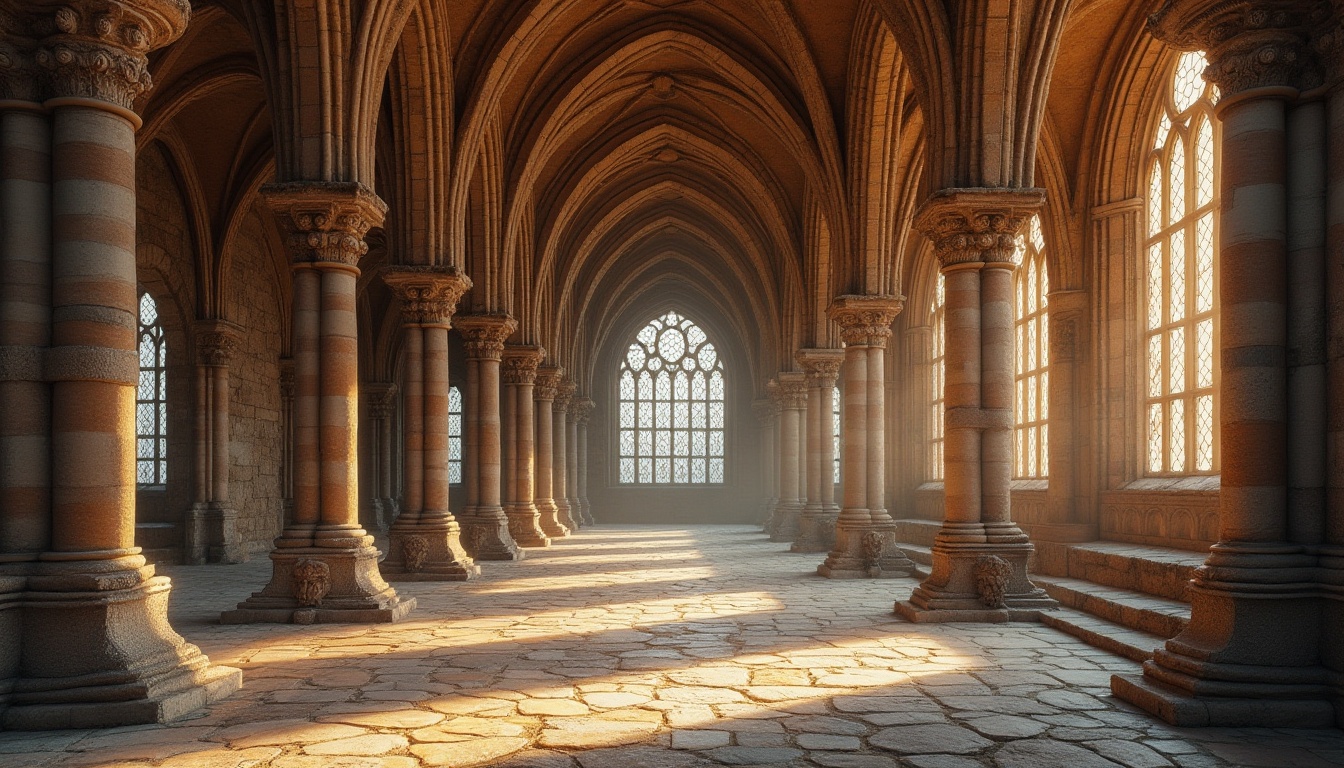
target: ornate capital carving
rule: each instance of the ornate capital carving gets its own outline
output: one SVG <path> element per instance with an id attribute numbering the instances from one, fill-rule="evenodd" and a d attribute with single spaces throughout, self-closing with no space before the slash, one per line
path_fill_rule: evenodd
<path id="1" fill-rule="evenodd" d="M 536 376 L 534 394 L 535 399 L 553 401 L 557 398 L 558 391 L 564 375 L 564 368 L 557 366 L 544 366 L 539 368 Z"/>
<path id="2" fill-rule="evenodd" d="M 800 372 L 781 372 L 778 377 L 778 384 L 780 404 L 783 408 L 799 410 L 806 408 L 808 397 L 808 386 L 806 375 Z"/>
<path id="3" fill-rule="evenodd" d="M 422 325 L 449 325 L 461 297 L 473 284 L 453 266 L 395 266 L 382 271 L 382 279 L 401 303 L 404 323 Z"/>
<path id="4" fill-rule="evenodd" d="M 577 424 L 582 425 L 587 425 L 595 408 L 595 403 L 589 397 L 575 397 L 571 403 L 569 412 L 574 418 Z"/>
<path id="5" fill-rule="evenodd" d="M 206 366 L 227 366 L 236 352 L 241 338 L 241 329 L 234 324 L 218 320 L 210 320 L 197 324 L 195 339 L 199 362 Z"/>
<path id="6" fill-rule="evenodd" d="M 842 339 L 848 346 L 884 347 L 891 334 L 891 323 L 903 308 L 903 297 L 884 295 L 845 295 L 836 298 L 830 307 L 828 313 L 833 322 L 840 326 Z"/>
<path id="7" fill-rule="evenodd" d="M 777 405 L 769 398 L 753 400 L 752 405 L 752 412 L 762 426 L 767 427 L 772 426 L 778 413 Z"/>
<path id="8" fill-rule="evenodd" d="M 1210 63 L 1203 76 L 1221 88 L 1224 97 L 1253 89 L 1273 87 L 1307 90 L 1320 84 L 1321 73 L 1312 53 L 1311 36 L 1324 19 L 1318 18 L 1323 4 L 1314 0 L 1167 0 L 1149 19 L 1149 29 L 1155 37 L 1181 50 L 1204 50 Z"/>
<path id="9" fill-rule="evenodd" d="M 795 360 L 804 368 L 810 387 L 833 387 L 838 377 L 844 362 L 845 356 L 843 349 L 816 348 L 798 350 L 795 354 Z"/>
<path id="10" fill-rule="evenodd" d="M 372 418 L 380 420 L 387 419 L 395 412 L 396 404 L 397 384 L 388 382 L 374 382 L 363 385 L 362 391 L 365 395 L 369 404 L 369 411 Z"/>
<path id="11" fill-rule="evenodd" d="M 930 197 L 921 207 L 915 218 L 915 227 L 933 243 L 940 264 L 945 267 L 957 264 L 978 263 L 1012 264 L 1017 235 L 1029 220 L 1044 204 L 1045 194 L 1041 189 L 1003 189 L 971 188 L 941 190 Z"/>
<path id="12" fill-rule="evenodd" d="M 502 353 L 502 364 L 501 368 L 503 383 L 508 384 L 534 384 L 537 377 L 538 367 L 545 354 L 545 350 L 538 346 L 506 346 Z"/>
<path id="13" fill-rule="evenodd" d="M 777 417 L 783 409 L 783 394 L 777 379 L 770 379 L 766 385 L 766 394 L 767 400 L 770 404 L 771 412 L 772 416 Z"/>
<path id="14" fill-rule="evenodd" d="M 364 239 L 370 228 L 381 224 L 387 211 L 387 205 L 368 188 L 356 182 L 292 182 L 269 184 L 262 187 L 262 196 L 275 212 L 288 237 L 291 261 L 296 264 L 331 263 L 355 266 L 369 249 Z"/>
<path id="15" fill-rule="evenodd" d="M 496 315 L 478 315 L 459 317 L 453 325 L 462 334 L 469 359 L 482 359 L 499 360 L 504 350 L 506 339 L 516 331 L 518 324 L 513 318 L 503 314 Z"/>
<path id="16" fill-rule="evenodd" d="M 557 384 L 554 405 L 554 412 L 569 412 L 571 404 L 577 391 L 577 385 L 571 380 L 567 379 L 563 379 Z"/>

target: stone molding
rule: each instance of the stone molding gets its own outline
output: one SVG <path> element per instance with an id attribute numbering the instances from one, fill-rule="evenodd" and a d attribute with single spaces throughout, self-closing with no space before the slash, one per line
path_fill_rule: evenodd
<path id="1" fill-rule="evenodd" d="M 809 386 L 822 388 L 827 387 L 833 387 L 838 378 L 845 359 L 844 349 L 823 348 L 799 349 L 795 354 L 795 359 L 805 370 Z"/>
<path id="2" fill-rule="evenodd" d="M 227 366 L 233 358 L 239 346 L 242 335 L 242 329 L 234 324 L 219 320 L 198 321 L 195 331 L 195 342 L 199 363 L 205 366 L 220 367 Z"/>
<path id="3" fill-rule="evenodd" d="M 517 385 L 534 384 L 537 378 L 539 365 L 545 356 L 545 350 L 538 346 L 510 346 L 505 347 L 501 354 L 502 363 L 501 374 L 503 383 Z"/>
<path id="4" fill-rule="evenodd" d="M 1322 75 L 1313 55 L 1311 40 L 1313 29 L 1320 29 L 1328 21 L 1329 11 L 1327 4 L 1302 0 L 1167 0 L 1149 19 L 1148 28 L 1154 36 L 1177 49 L 1206 51 L 1210 63 L 1203 76 L 1220 88 L 1224 98 L 1247 91 L 1263 88 L 1288 88 L 1307 91 L 1321 84 Z"/>
<path id="5" fill-rule="evenodd" d="M 517 330 L 518 322 L 506 314 L 494 314 L 492 315 L 473 315 L 460 317 L 454 322 L 454 326 L 463 337 L 468 359 L 481 360 L 500 360 L 505 348 L 505 341 Z"/>
<path id="6" fill-rule="evenodd" d="M 564 368 L 557 366 L 543 366 L 538 369 L 535 380 L 534 399 L 539 400 L 553 401 L 556 399 L 561 381 L 564 375 Z"/>
<path id="7" fill-rule="evenodd" d="M 277 215 L 281 227 L 286 233 L 291 260 L 295 265 L 310 264 L 336 264 L 355 267 L 369 249 L 364 239 L 370 228 L 382 224 L 388 207 L 376 194 L 359 182 L 288 182 L 266 184 L 261 189 L 262 197 Z"/>
<path id="8" fill-rule="evenodd" d="M 806 374 L 799 372 L 781 372 L 778 377 L 778 383 L 781 406 L 786 409 L 801 410 L 807 408 L 808 392 L 808 386 Z"/>
<path id="9" fill-rule="evenodd" d="M 1035 213 L 1043 207 L 1046 195 L 1042 189 L 1002 188 L 953 188 L 938 191 L 925 201 L 915 216 L 914 227 L 933 243 L 939 263 L 943 268 L 961 264 L 989 263 L 997 265 L 1013 265 L 1017 235 Z"/>
<path id="10" fill-rule="evenodd" d="M 831 320 L 841 327 L 841 338 L 847 346 L 884 347 L 892 333 L 891 324 L 903 309 L 905 297 L 888 295 L 841 295 L 834 300 L 828 310 Z"/>
<path id="11" fill-rule="evenodd" d="M 460 298 L 472 285 L 472 281 L 452 266 L 396 266 L 385 269 L 382 273 L 382 279 L 402 305 L 403 323 L 408 325 L 450 326 Z"/>
<path id="12" fill-rule="evenodd" d="M 397 384 L 389 382 L 372 382 L 364 384 L 361 390 L 366 397 L 369 404 L 369 411 L 372 418 L 379 420 L 387 419 L 395 412 L 396 404 Z"/>

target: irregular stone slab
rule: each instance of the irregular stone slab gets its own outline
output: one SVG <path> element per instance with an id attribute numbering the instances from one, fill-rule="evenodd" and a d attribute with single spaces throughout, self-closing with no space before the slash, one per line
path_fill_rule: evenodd
<path id="1" fill-rule="evenodd" d="M 522 736 L 525 732 L 525 728 L 518 724 L 499 718 L 457 717 L 430 728 L 419 729 L 409 734 L 417 741 L 454 741 L 463 736 Z"/>
<path id="2" fill-rule="evenodd" d="M 898 768 L 899 764 L 895 759 L 883 756 L 869 755 L 861 755 L 826 753 L 811 753 L 808 759 L 824 768 Z"/>
<path id="3" fill-rule="evenodd" d="M 319 723 L 340 723 L 377 728 L 421 728 L 441 722 L 445 716 L 439 713 L 415 709 L 403 709 L 386 712 L 377 712 L 325 715 L 318 718 Z"/>
<path id="4" fill-rule="evenodd" d="M 525 715 L 552 716 L 572 716 L 585 715 L 590 712 L 589 708 L 581 702 L 564 699 L 528 699 L 519 702 L 517 706 L 520 714 Z"/>
<path id="5" fill-rule="evenodd" d="M 1040 693 L 1036 698 L 1042 703 L 1065 710 L 1098 710 L 1107 709 L 1107 706 L 1095 697 L 1081 692 L 1066 690 L 1051 690 Z"/>
<path id="6" fill-rule="evenodd" d="M 711 750 L 706 754 L 712 759 L 721 763 L 731 765 L 765 765 L 789 762 L 803 757 L 804 753 L 797 749 L 772 747 L 758 747 L 730 746 Z"/>
<path id="7" fill-rule="evenodd" d="M 304 753 L 315 755 L 342 755 L 369 756 L 382 755 L 406 747 L 409 741 L 403 736 L 388 734 L 371 734 L 309 745 L 304 747 Z"/>
<path id="8" fill-rule="evenodd" d="M 918 768 L 982 768 L 982 764 L 978 761 L 968 758 L 950 755 L 924 755 L 907 758 L 909 764 Z"/>
<path id="9" fill-rule="evenodd" d="M 659 728 L 658 723 L 618 720 L 591 717 L 587 718 L 568 718 L 549 721 L 538 742 L 541 746 L 561 748 L 598 748 L 637 743 L 647 738 Z"/>
<path id="10" fill-rule="evenodd" d="M 750 675 L 749 670 L 736 667 L 704 667 L 673 672 L 668 675 L 670 680 L 684 685 L 718 687 L 744 686 L 748 684 Z"/>
<path id="11" fill-rule="evenodd" d="M 934 703 L 921 696 L 864 696 L 842 695 L 833 698 L 831 703 L 838 711 L 855 713 L 876 712 L 942 711 Z"/>
<path id="12" fill-rule="evenodd" d="M 789 717 L 781 723 L 790 730 L 808 733 L 859 736 L 865 735 L 869 729 L 862 723 L 835 717 L 823 716 L 808 716 L 804 717 Z"/>
<path id="13" fill-rule="evenodd" d="M 528 745 L 528 739 L 519 737 L 489 737 L 472 739 L 466 742 L 417 744 L 410 747 L 410 751 L 422 760 L 428 766 L 448 768 L 465 768 L 469 766 L 490 765 L 501 757 L 519 751 Z"/>
<path id="14" fill-rule="evenodd" d="M 771 702 L 785 701 L 795 699 L 809 699 L 822 698 L 844 693 L 846 689 L 803 686 L 751 686 L 744 689 L 746 694 L 752 699 L 760 701 Z"/>
<path id="15" fill-rule="evenodd" d="M 163 768 L 247 768 L 264 763 L 280 754 L 281 750 L 275 747 L 260 747 L 243 750 L 233 750 L 222 748 L 179 754 L 158 764 Z"/>
<path id="16" fill-rule="evenodd" d="M 652 747 L 635 747 L 631 748 L 597 749 L 580 753 L 574 755 L 582 768 L 710 768 L 714 763 L 687 752 L 673 751 Z"/>
<path id="17" fill-rule="evenodd" d="M 666 687 L 658 690 L 657 695 L 660 700 L 696 704 L 715 704 L 741 702 L 746 700 L 742 694 L 732 689 L 708 687 Z"/>
<path id="18" fill-rule="evenodd" d="M 368 733 L 367 729 L 349 725 L 314 723 L 303 719 L 252 723 L 226 728 L 209 735 L 208 739 L 226 743 L 235 748 L 312 743 L 354 737 Z"/>
<path id="19" fill-rule="evenodd" d="M 637 706 L 649 702 L 652 697 L 634 693 L 622 692 L 599 692 L 582 694 L 582 699 L 591 706 L 606 708 L 615 708 Z"/>
<path id="20" fill-rule="evenodd" d="M 1026 738 L 1038 735 L 1047 729 L 1047 725 L 1032 719 L 1010 715 L 990 715 L 983 717 L 967 718 L 963 721 L 965 725 L 985 736 L 992 738 L 1009 739 Z"/>
<path id="21" fill-rule="evenodd" d="M 994 755 L 994 761 L 997 768 L 1115 768 L 1118 764 L 1082 747 L 1072 744 L 1042 739 L 1013 741 L 1003 747 Z"/>
<path id="22" fill-rule="evenodd" d="M 809 750 L 852 751 L 858 751 L 862 747 L 860 739 L 853 736 L 813 733 L 807 733 L 797 736 L 795 740 L 799 747 Z"/>
<path id="23" fill-rule="evenodd" d="M 901 754 L 972 754 L 982 752 L 995 744 L 969 729 L 949 724 L 930 724 L 890 727 L 880 731 L 868 740 L 874 746 Z"/>
<path id="24" fill-rule="evenodd" d="M 488 713 L 493 716 L 502 716 L 494 714 L 501 711 L 504 715 L 511 714 L 515 708 L 514 702 L 503 698 L 490 698 L 463 696 L 451 696 L 424 701 L 422 705 L 440 713 L 464 715 Z"/>
<path id="25" fill-rule="evenodd" d="M 1094 750 L 1103 756 L 1121 763 L 1129 768 L 1171 768 L 1172 762 L 1144 744 L 1132 741 L 1110 740 L 1084 742 L 1086 746 Z M 1283 765 L 1290 765 L 1292 761 L 1285 761 Z"/>
<path id="26" fill-rule="evenodd" d="M 671 733 L 671 745 L 673 749 L 695 750 L 715 748 L 729 745 L 731 741 L 731 735 L 728 731 L 710 730 L 676 730 Z"/>

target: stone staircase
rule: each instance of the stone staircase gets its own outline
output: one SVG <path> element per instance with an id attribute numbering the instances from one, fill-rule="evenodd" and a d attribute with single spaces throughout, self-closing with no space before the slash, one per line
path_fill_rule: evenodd
<path id="1" fill-rule="evenodd" d="M 1036 567 L 1048 564 L 1048 574 L 1034 570 L 1031 579 L 1061 604 L 1058 610 L 1041 612 L 1042 623 L 1075 636 L 1094 646 L 1140 662 L 1152 657 L 1153 650 L 1184 629 L 1191 614 L 1185 591 L 1196 567 L 1202 564 L 1206 556 L 1196 552 L 1115 542 L 1102 541 L 1077 544 L 1042 544 Z M 933 520 L 897 520 L 897 540 L 909 558 L 926 569 L 931 561 L 930 549 L 941 523 Z"/>

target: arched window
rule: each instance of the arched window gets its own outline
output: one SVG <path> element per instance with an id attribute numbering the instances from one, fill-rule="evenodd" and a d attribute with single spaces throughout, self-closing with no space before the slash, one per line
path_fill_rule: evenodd
<path id="1" fill-rule="evenodd" d="M 944 436 L 945 331 L 945 278 L 941 273 L 937 277 L 935 295 L 930 307 L 931 345 L 929 365 L 929 380 L 931 404 L 928 423 L 929 445 L 927 464 L 928 478 L 933 481 L 943 480 Z"/>
<path id="2" fill-rule="evenodd" d="M 1014 477 L 1024 479 L 1045 478 L 1048 474 L 1048 418 L 1049 360 L 1047 295 L 1049 290 L 1044 250 L 1045 245 L 1039 216 L 1032 216 L 1025 236 L 1019 236 L 1017 253 L 1018 267 L 1015 277 L 1015 318 L 1016 344 L 1015 367 L 1015 432 Z"/>
<path id="3" fill-rule="evenodd" d="M 841 483 L 841 454 L 842 450 L 841 431 L 842 419 L 841 412 L 841 390 L 837 385 L 833 392 L 833 483 L 837 484 Z"/>
<path id="4" fill-rule="evenodd" d="M 1218 333 L 1216 253 L 1216 182 L 1218 129 L 1211 112 L 1219 94 L 1201 76 L 1208 63 L 1200 52 L 1182 54 L 1163 102 L 1160 123 L 1149 164 L 1146 266 L 1142 309 L 1146 363 L 1143 375 L 1146 440 L 1144 467 L 1149 475 L 1213 473 L 1219 468 L 1217 408 L 1218 370 L 1215 355 Z"/>
<path id="5" fill-rule="evenodd" d="M 449 388 L 448 440 L 449 454 L 448 468 L 450 484 L 461 484 L 463 480 L 463 405 L 462 391 L 454 385 Z"/>
<path id="6" fill-rule="evenodd" d="M 695 322 L 672 310 L 641 328 L 619 366 L 619 482 L 629 484 L 715 484 L 724 483 L 725 427 L 724 402 L 725 383 L 722 363 L 715 347 Z"/>
<path id="7" fill-rule="evenodd" d="M 136 425 L 137 429 L 137 484 L 141 486 L 155 486 L 167 484 L 167 432 L 168 426 L 166 364 L 166 342 L 156 303 L 149 293 L 141 292 L 139 298 L 138 349 L 140 370 L 137 391 Z"/>

